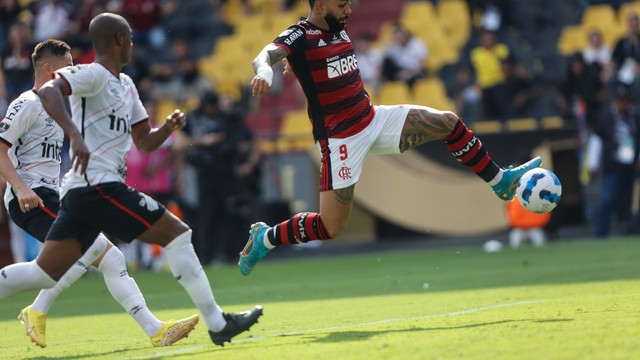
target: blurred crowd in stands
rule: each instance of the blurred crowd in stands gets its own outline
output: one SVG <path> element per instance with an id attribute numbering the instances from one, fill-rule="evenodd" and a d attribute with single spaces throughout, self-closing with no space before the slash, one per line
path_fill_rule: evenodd
<path id="1" fill-rule="evenodd" d="M 576 123 L 583 183 L 588 194 L 588 219 L 598 219 L 597 236 L 608 236 L 614 215 L 628 223 L 627 232 L 638 231 L 631 212 L 640 133 L 635 107 L 640 101 L 640 34 L 637 12 L 625 14 L 626 31 L 608 43 L 600 27 L 585 28 L 585 47 L 568 54 L 559 52 L 559 37 L 564 28 L 578 24 L 591 7 L 605 5 L 616 13 L 630 1 L 548 0 L 472 0 L 396 1 L 398 7 L 423 3 L 432 8 L 443 3 L 461 3 L 466 11 L 460 15 L 467 27 L 451 59 L 434 62 L 447 48 L 416 29 L 406 14 L 374 32 L 349 29 L 363 79 L 375 103 L 384 103 L 384 86 L 400 83 L 415 94 L 434 81 L 446 100 L 435 104 L 429 95 L 415 95 L 414 102 L 457 112 L 470 124 L 481 120 L 557 115 Z M 219 40 L 237 32 L 239 21 L 229 17 L 231 7 L 243 19 L 258 15 L 267 8 L 290 16 L 292 9 L 309 9 L 303 0 L 0 0 L 0 111 L 3 115 L 9 102 L 33 85 L 30 57 L 34 44 L 48 38 L 63 39 L 72 46 L 75 64 L 94 61 L 87 29 L 92 16 L 105 11 L 120 13 L 130 21 L 134 38 L 134 58 L 124 70 L 136 83 L 153 122 L 161 123 L 168 109 L 162 104 L 181 104 L 188 112 L 188 126 L 157 153 L 144 154 L 131 150 L 128 183 L 156 197 L 185 218 L 194 230 L 194 246 L 203 263 L 236 261 L 253 204 L 260 199 L 260 133 L 244 120 L 261 109 L 259 103 L 247 96 L 246 87 L 231 91 L 202 73 L 201 61 L 213 54 Z M 354 13 L 388 0 L 353 0 Z M 135 255 L 145 268 L 152 266 L 148 248 L 145 255 Z M 274 92 L 283 91 L 283 78 L 274 79 Z M 415 20 L 426 27 L 431 21 Z M 268 35 L 275 39 L 281 28 Z M 131 251 L 136 254 L 138 245 L 132 244 Z M 446 27 L 447 19 L 438 20 Z"/>

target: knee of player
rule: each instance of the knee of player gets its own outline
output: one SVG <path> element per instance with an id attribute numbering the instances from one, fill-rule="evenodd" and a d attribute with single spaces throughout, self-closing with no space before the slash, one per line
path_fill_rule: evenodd
<path id="1" fill-rule="evenodd" d="M 339 235 L 345 228 L 346 226 L 346 221 L 332 221 L 326 222 L 325 220 L 324 225 L 329 239 L 332 239 Z"/>
<path id="2" fill-rule="evenodd" d="M 460 119 L 458 115 L 455 113 L 451 111 L 443 111 L 442 114 L 442 118 L 444 123 L 447 124 L 453 131 L 453 129 Z"/>

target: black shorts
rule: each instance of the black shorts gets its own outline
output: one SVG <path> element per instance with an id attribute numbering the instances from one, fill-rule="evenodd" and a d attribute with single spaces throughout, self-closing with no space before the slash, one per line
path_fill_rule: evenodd
<path id="1" fill-rule="evenodd" d="M 57 216 L 58 211 L 60 207 L 60 200 L 58 191 L 43 187 L 39 187 L 32 190 L 44 201 L 44 208 L 39 207 L 31 210 L 25 213 L 21 211 L 15 191 L 12 189 L 14 197 L 8 204 L 8 211 L 11 218 L 15 224 L 40 241 L 44 242 L 48 232 Z"/>
<path id="2" fill-rule="evenodd" d="M 78 238 L 85 252 L 100 232 L 110 235 L 124 241 L 129 242 L 138 237 L 150 228 L 166 211 L 165 207 L 147 195 L 136 190 L 120 182 L 110 182 L 92 186 L 72 189 L 68 191 L 61 201 L 61 209 L 46 239 L 55 240 Z"/>

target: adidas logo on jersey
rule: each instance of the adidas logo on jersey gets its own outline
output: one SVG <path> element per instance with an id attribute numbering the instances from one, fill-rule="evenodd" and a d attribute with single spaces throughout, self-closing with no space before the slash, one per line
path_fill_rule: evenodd
<path id="1" fill-rule="evenodd" d="M 327 45 L 326 44 L 321 38 L 318 43 L 318 47 L 322 47 Z"/>

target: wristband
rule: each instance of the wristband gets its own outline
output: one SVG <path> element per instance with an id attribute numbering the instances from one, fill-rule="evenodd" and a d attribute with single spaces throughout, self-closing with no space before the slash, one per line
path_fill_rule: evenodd
<path id="1" fill-rule="evenodd" d="M 257 71 L 256 75 L 258 76 L 267 82 L 268 86 L 271 87 L 273 78 L 273 69 L 269 66 L 261 66 L 261 67 L 257 69 Z"/>

